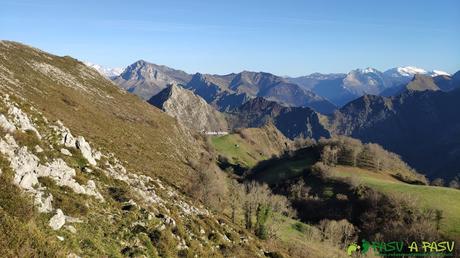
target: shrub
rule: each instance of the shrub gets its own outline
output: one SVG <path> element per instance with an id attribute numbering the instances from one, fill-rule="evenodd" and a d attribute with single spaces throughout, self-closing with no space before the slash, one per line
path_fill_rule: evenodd
<path id="1" fill-rule="evenodd" d="M 319 227 L 321 231 L 323 236 L 323 240 L 335 245 L 343 247 L 356 240 L 357 236 L 357 229 L 355 229 L 354 225 L 347 221 L 348 220 L 343 219 L 338 221 L 334 220 L 324 220 L 320 221 Z"/>
<path id="2" fill-rule="evenodd" d="M 435 179 L 431 182 L 432 187 L 433 186 L 444 186 L 444 184 L 445 184 L 443 179 L 441 178 L 437 178 Z"/>

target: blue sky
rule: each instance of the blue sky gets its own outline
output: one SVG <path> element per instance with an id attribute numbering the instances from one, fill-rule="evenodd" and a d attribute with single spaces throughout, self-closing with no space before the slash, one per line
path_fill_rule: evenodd
<path id="1" fill-rule="evenodd" d="M 370 66 L 382 70 L 397 66 L 412 65 L 428 69 L 440 69 L 451 73 L 460 69 L 460 0 L 357 1 L 333 0 L 311 1 L 252 1 L 190 0 L 178 1 L 172 0 L 154 1 L 74 1 L 0 0 L 0 38 L 22 42 L 59 55 L 67 55 L 111 67 L 124 67 L 140 59 L 166 65 L 192 73 L 197 72 L 222 74 L 244 70 L 265 71 L 281 75 L 303 75 L 315 72 L 347 72 L 352 69 Z"/>

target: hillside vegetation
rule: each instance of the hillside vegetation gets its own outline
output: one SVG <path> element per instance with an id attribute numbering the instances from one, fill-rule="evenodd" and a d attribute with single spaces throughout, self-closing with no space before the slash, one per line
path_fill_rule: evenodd
<path id="1" fill-rule="evenodd" d="M 289 199 L 297 213 L 298 219 L 307 224 L 299 224 L 293 227 L 309 233 L 302 238 L 309 239 L 316 230 L 324 237 L 324 228 L 336 224 L 346 228 L 346 223 L 350 223 L 354 237 L 369 239 L 380 237 L 387 240 L 397 238 L 406 241 L 420 239 L 459 239 L 459 210 L 455 207 L 460 200 L 460 191 L 456 189 L 428 186 L 428 181 L 405 163 L 396 155 L 375 144 L 364 144 L 357 140 L 346 137 L 334 137 L 330 139 L 321 139 L 317 142 L 306 141 L 301 149 L 286 152 L 270 159 L 262 160 L 246 171 L 244 179 L 267 183 L 274 192 L 285 196 Z M 292 243 L 298 241 L 298 230 L 291 231 L 285 226 L 280 229 L 282 239 Z M 325 239 L 312 237 L 321 242 Z"/>
<path id="2" fill-rule="evenodd" d="M 87 67 L 82 63 L 70 57 L 59 57 L 14 42 L 0 41 L 0 79 L 2 92 L 6 92 L 24 99 L 27 103 L 43 113 L 51 121 L 60 120 L 76 134 L 83 135 L 103 149 L 112 151 L 120 158 L 126 161 L 125 165 L 134 172 L 139 173 L 159 176 L 169 182 L 180 185 L 184 183 L 192 170 L 186 165 L 187 160 L 196 158 L 200 148 L 200 143 L 194 140 L 193 136 L 177 124 L 173 119 L 137 97 L 118 88 L 103 77 L 96 71 Z M 174 171 L 174 181 L 170 176 L 170 171 Z"/>
<path id="3" fill-rule="evenodd" d="M 223 160 L 233 165 L 239 165 L 247 169 L 252 167 L 260 161 L 279 155 L 292 146 L 293 142 L 287 138 L 272 125 L 267 125 L 260 128 L 248 128 L 237 130 L 237 132 L 228 135 L 215 137 L 211 138 L 212 145 Z"/>
<path id="4" fill-rule="evenodd" d="M 189 132 L 172 118 L 138 98 L 119 89 L 96 72 L 73 58 L 55 56 L 18 43 L 0 41 L 0 193 L 0 257 L 254 257 L 345 257 L 340 245 L 328 246 L 322 234 L 316 234 L 309 244 L 287 241 L 285 236 L 308 236 L 307 225 L 294 221 L 295 215 L 287 198 L 272 191 L 267 185 L 254 182 L 237 182 L 227 173 L 223 173 L 217 165 L 226 158 L 219 158 L 203 137 Z M 262 157 L 267 159 L 284 151 L 291 144 L 275 128 L 241 130 L 238 139 L 244 142 L 253 156 L 248 162 L 254 164 Z M 279 216 L 285 222 L 277 223 Z"/>
<path id="5" fill-rule="evenodd" d="M 389 194 L 396 193 L 407 195 L 409 198 L 414 199 L 418 207 L 423 208 L 435 209 L 442 211 L 443 220 L 441 220 L 440 227 L 441 231 L 448 236 L 460 239 L 460 206 L 458 205 L 460 202 L 460 190 L 446 187 L 438 187 L 423 185 L 418 185 L 408 184 L 400 181 L 391 176 L 384 174 L 380 174 L 364 169 L 341 166 L 331 168 L 332 176 L 345 179 L 350 178 L 359 182 L 372 188 Z"/>
<path id="6" fill-rule="evenodd" d="M 54 56 L 14 42 L 0 41 L 0 184 L 0 257 L 11 257 L 223 257 L 228 256 L 249 257 L 260 256 L 275 249 L 256 237 L 252 232 L 231 221 L 219 211 L 203 205 L 200 199 L 192 199 L 183 192 L 199 172 L 191 163 L 207 153 L 201 138 L 191 134 L 167 115 L 136 97 L 120 90 L 93 70 L 73 58 Z"/>

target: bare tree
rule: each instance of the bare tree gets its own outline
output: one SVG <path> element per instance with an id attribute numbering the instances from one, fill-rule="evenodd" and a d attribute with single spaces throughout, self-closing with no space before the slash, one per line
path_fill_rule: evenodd
<path id="1" fill-rule="evenodd" d="M 244 192 L 245 190 L 243 185 L 238 183 L 236 180 L 230 180 L 229 184 L 228 195 L 228 199 L 231 211 L 231 218 L 233 223 L 236 223 L 236 219 L 240 210 L 243 206 L 241 205 L 244 200 Z"/>

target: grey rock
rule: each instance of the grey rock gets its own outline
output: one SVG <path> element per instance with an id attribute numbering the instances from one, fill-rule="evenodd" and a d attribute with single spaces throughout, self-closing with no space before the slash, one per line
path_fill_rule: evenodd
<path id="1" fill-rule="evenodd" d="M 94 166 L 98 165 L 92 154 L 92 151 L 90 146 L 82 136 L 78 136 L 76 140 L 76 147 L 81 151 L 82 155 L 88 162 L 90 164 Z"/>
<path id="2" fill-rule="evenodd" d="M 35 148 L 35 152 L 38 153 L 42 153 L 44 150 L 38 145 L 37 145 L 33 148 Z"/>
<path id="3" fill-rule="evenodd" d="M 58 230 L 65 224 L 66 220 L 65 216 L 62 211 L 61 209 L 57 209 L 56 212 L 56 214 L 51 218 L 49 222 L 49 226 L 54 230 Z"/>
<path id="4" fill-rule="evenodd" d="M 67 156 L 72 156 L 72 154 L 68 149 L 62 148 L 60 151 L 61 153 Z"/>
<path id="5" fill-rule="evenodd" d="M 5 132 L 12 133 L 15 131 L 16 131 L 16 127 L 2 114 L 0 114 L 0 127 L 2 127 Z"/>

